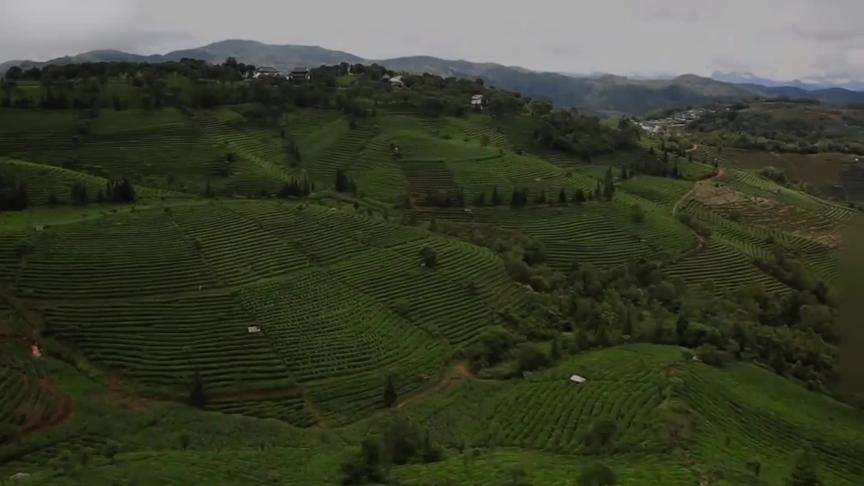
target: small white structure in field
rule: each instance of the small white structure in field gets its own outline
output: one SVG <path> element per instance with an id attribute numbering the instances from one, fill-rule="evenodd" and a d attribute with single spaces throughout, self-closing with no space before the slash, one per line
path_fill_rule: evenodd
<path id="1" fill-rule="evenodd" d="M 472 96 L 471 100 L 471 104 L 472 108 L 478 111 L 482 110 L 486 104 L 485 96 L 481 94 L 477 94 Z"/>
<path id="2" fill-rule="evenodd" d="M 404 87 L 404 85 L 403 76 L 399 75 L 400 76 L 394 76 L 389 79 L 389 82 L 391 86 L 396 87 Z"/>
<path id="3" fill-rule="evenodd" d="M 571 383 L 578 384 L 582 384 L 588 381 L 587 380 L 587 379 L 579 375 L 574 374 L 569 379 Z"/>
<path id="4" fill-rule="evenodd" d="M 261 328 L 257 326 L 248 326 L 248 328 L 247 329 L 249 334 L 257 334 L 262 332 Z"/>

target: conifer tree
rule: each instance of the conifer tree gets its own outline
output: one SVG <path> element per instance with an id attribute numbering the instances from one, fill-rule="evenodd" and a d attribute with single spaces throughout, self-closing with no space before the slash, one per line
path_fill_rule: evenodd
<path id="1" fill-rule="evenodd" d="M 390 408 L 394 407 L 398 401 L 398 397 L 397 393 L 393 379 L 391 374 L 388 378 L 385 389 L 384 394 L 384 401 L 385 407 Z"/>

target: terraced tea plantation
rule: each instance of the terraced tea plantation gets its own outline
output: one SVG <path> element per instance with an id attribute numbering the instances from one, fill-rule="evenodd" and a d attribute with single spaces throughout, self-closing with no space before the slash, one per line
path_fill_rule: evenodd
<path id="1" fill-rule="evenodd" d="M 353 416 L 380 406 L 380 391 L 390 377 L 402 393 L 426 387 L 455 350 L 468 344 L 488 325 L 492 312 L 518 304 L 519 291 L 494 255 L 470 246 L 438 239 L 426 233 L 357 215 L 353 208 L 252 202 L 212 204 L 136 212 L 34 233 L 24 238 L 32 247 L 13 276 L 19 297 L 44 312 L 47 332 L 77 345 L 90 359 L 129 378 L 174 392 L 185 389 L 197 375 L 218 400 L 215 409 L 293 420 L 299 413 L 298 425 L 307 425 L 294 396 L 311 393 L 306 416 L 318 407 Z M 440 251 L 437 269 L 422 268 L 420 254 L 426 246 Z M 266 392 L 265 407 L 246 397 Z M 273 398 L 273 390 L 282 390 L 285 397 Z"/>
<path id="2" fill-rule="evenodd" d="M 618 140 L 624 130 L 581 116 L 576 130 L 553 138 L 557 122 L 526 107 L 509 114 L 434 109 L 438 95 L 493 89 L 464 80 L 415 79 L 400 89 L 339 67 L 316 89 L 281 106 L 249 100 L 304 91 L 302 82 L 242 90 L 249 81 L 195 80 L 172 74 L 166 86 L 188 103 L 172 108 L 70 110 L 0 108 L 0 481 L 11 477 L 40 484 L 250 484 L 561 485 L 781 485 L 800 468 L 812 468 L 826 485 L 864 485 L 864 417 L 837 385 L 839 344 L 837 297 L 844 233 L 857 211 L 769 180 L 729 159 L 737 152 L 698 145 L 664 163 L 658 136 Z M 116 108 L 148 98 L 137 80 L 111 79 Z M 236 95 L 235 104 L 201 109 L 203 92 Z M 134 190 L 124 199 L 106 193 L 121 181 Z M 19 92 L 38 99 L 39 82 L 22 82 Z"/>

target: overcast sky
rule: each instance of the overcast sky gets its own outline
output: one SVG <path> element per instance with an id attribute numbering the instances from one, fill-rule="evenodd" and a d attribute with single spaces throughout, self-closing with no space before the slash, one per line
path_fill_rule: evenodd
<path id="1" fill-rule="evenodd" d="M 231 38 L 251 39 L 270 43 L 318 45 L 376 59 L 421 54 L 523 66 L 534 69 L 578 73 L 600 72 L 650 75 L 691 73 L 707 75 L 715 71 L 748 71 L 764 77 L 785 80 L 824 77 L 840 80 L 864 80 L 864 0 L 355 0 L 0 0 L 0 60 L 19 59 L 43 60 L 93 49 L 113 48 L 139 53 L 159 53 Z"/>

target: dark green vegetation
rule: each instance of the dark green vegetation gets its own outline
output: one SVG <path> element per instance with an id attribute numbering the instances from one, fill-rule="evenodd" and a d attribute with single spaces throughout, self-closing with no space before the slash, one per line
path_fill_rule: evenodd
<path id="1" fill-rule="evenodd" d="M 152 63 L 179 62 L 187 58 L 217 64 L 230 56 L 248 64 L 273 66 L 287 71 L 299 65 L 318 66 L 323 64 L 356 63 L 371 64 L 375 62 L 393 70 L 418 74 L 429 73 L 445 77 L 452 76 L 468 79 L 482 79 L 489 84 L 549 100 L 557 106 L 599 111 L 633 113 L 645 113 L 660 109 L 675 108 L 718 102 L 730 102 L 758 97 L 783 97 L 791 99 L 813 99 L 832 104 L 864 103 L 864 93 L 842 89 L 805 90 L 793 87 L 768 87 L 750 84 L 733 84 L 693 75 L 684 75 L 672 79 L 644 80 L 611 75 L 588 77 L 535 71 L 492 63 L 447 60 L 428 56 L 414 56 L 375 61 L 363 59 L 353 54 L 310 46 L 280 46 L 242 40 L 228 40 L 197 48 L 175 51 L 163 55 L 145 56 L 110 50 L 94 51 L 41 63 L 18 61 L 0 64 L 0 75 L 11 67 L 20 65 L 25 69 L 52 64 L 71 64 L 103 62 Z"/>
<path id="2" fill-rule="evenodd" d="M 727 146 L 744 149 L 754 149 L 771 152 L 814 154 L 822 152 L 837 152 L 864 155 L 864 106 L 837 107 L 810 101 L 791 102 L 778 100 L 732 105 L 727 109 L 714 111 L 691 124 L 688 128 L 705 134 L 705 141 L 715 144 L 721 143 Z"/>
<path id="3" fill-rule="evenodd" d="M 758 174 L 737 170 L 709 146 L 692 148 L 684 138 L 647 138 L 628 120 L 610 124 L 473 81 L 405 75 L 403 87 L 390 85 L 381 66 L 344 65 L 313 70 L 311 81 L 244 80 L 252 68 L 232 61 L 216 66 L 187 61 L 167 64 L 69 65 L 20 74 L 0 111 L 0 178 L 7 211 L 0 215 L 0 390 L 0 479 L 22 472 L 46 484 L 365 484 L 740 484 L 773 485 L 817 476 L 825 484 L 858 485 L 864 477 L 864 420 L 838 382 L 838 245 L 854 212 Z M 482 113 L 469 106 L 475 93 L 489 100 Z"/>

